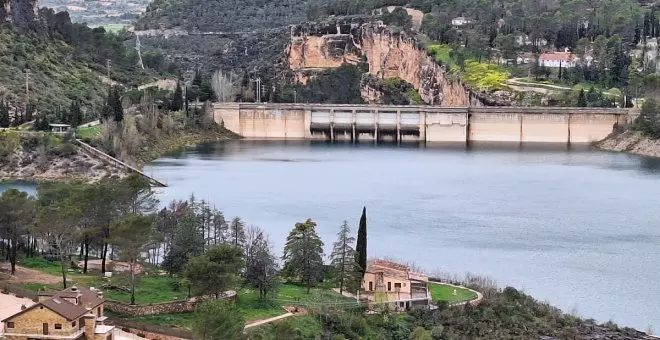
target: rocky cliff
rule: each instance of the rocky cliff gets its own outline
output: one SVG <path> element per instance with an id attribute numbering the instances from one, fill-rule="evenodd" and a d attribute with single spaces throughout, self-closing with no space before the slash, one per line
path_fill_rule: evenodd
<path id="1" fill-rule="evenodd" d="M 14 27 L 19 28 L 29 28 L 36 21 L 38 6 L 37 0 L 0 0 L 0 24 L 4 23 L 8 23 Z"/>
<path id="2" fill-rule="evenodd" d="M 370 74 L 382 78 L 400 78 L 413 85 L 426 103 L 434 105 L 451 106 L 468 106 L 470 99 L 469 93 L 459 81 L 448 76 L 445 70 L 428 55 L 420 42 L 406 33 L 390 29 L 377 22 L 367 22 L 363 19 L 354 18 L 331 24 L 306 24 L 291 27 L 291 40 L 286 52 L 288 57 L 289 66 L 294 72 L 296 80 L 304 82 L 319 69 L 339 67 L 342 63 L 357 64 L 364 64 Z"/>

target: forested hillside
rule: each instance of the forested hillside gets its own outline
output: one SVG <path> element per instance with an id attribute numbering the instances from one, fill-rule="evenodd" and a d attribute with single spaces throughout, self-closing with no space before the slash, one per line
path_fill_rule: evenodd
<path id="1" fill-rule="evenodd" d="M 124 45 L 126 37 L 108 33 L 102 28 L 90 28 L 82 24 L 73 24 L 66 12 L 55 13 L 50 9 L 40 9 L 36 18 L 26 18 L 32 23 L 19 27 L 7 24 L 0 26 L 0 77 L 3 81 L 0 88 L 0 99 L 16 119 L 12 119 L 12 124 L 16 125 L 30 119 L 36 111 L 44 115 L 52 115 L 76 102 L 89 118 L 97 117 L 107 94 L 108 82 L 119 83 L 128 87 L 146 82 L 159 73 L 166 72 L 169 66 L 166 62 L 158 64 L 154 67 L 143 70 L 138 67 L 138 58 L 136 52 Z M 102 76 L 107 78 L 108 74 L 111 79 L 101 80 Z M 26 78 L 28 86 L 26 90 Z"/>
<path id="2" fill-rule="evenodd" d="M 276 28 L 304 21 L 307 4 L 307 0 L 279 0 L 275 1 L 269 0 L 156 0 L 149 5 L 146 12 L 138 21 L 135 29 L 151 29 L 180 27 L 189 30 L 232 32 L 241 32 Z"/>

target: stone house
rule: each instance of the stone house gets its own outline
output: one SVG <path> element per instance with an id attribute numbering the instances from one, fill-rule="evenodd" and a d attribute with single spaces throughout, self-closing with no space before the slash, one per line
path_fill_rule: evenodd
<path id="1" fill-rule="evenodd" d="M 397 308 L 406 309 L 416 306 L 427 306 L 430 301 L 430 296 L 428 292 L 428 277 L 426 274 L 414 272 L 406 265 L 384 260 L 372 260 L 368 262 L 362 285 L 360 294 L 361 298 L 366 299 L 372 304 L 388 304 L 393 307 Z"/>
<path id="2" fill-rule="evenodd" d="M 75 340 L 112 340 L 113 326 L 104 325 L 105 318 L 104 313 L 104 307 L 105 299 L 100 291 L 74 286 L 63 291 L 43 292 L 39 293 L 38 302 L 2 320 L 4 327 L 4 338 L 11 340 L 55 339 L 60 340 L 68 339 Z"/>
<path id="3" fill-rule="evenodd" d="M 563 51 L 565 52 L 545 53 L 541 54 L 538 60 L 539 66 L 541 66 L 553 68 L 557 68 L 561 67 L 566 68 L 571 68 L 575 67 L 579 59 L 569 51 Z"/>

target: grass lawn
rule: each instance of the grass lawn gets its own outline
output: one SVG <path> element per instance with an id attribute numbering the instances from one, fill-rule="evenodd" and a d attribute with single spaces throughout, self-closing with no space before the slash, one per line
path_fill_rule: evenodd
<path id="1" fill-rule="evenodd" d="M 454 303 L 458 302 L 469 301 L 477 298 L 477 294 L 467 289 L 462 288 L 458 288 L 448 285 L 437 283 L 429 282 L 429 290 L 431 294 L 433 301 L 446 301 L 450 303 Z M 454 290 L 456 290 L 456 295 L 453 295 Z"/>
<path id="2" fill-rule="evenodd" d="M 98 125 L 89 127 L 81 128 L 77 128 L 76 131 L 76 137 L 82 139 L 92 139 L 96 137 L 100 134 L 101 130 L 101 125 Z"/>
<path id="3" fill-rule="evenodd" d="M 355 301 L 349 298 L 344 297 L 328 289 L 318 288 L 313 288 L 308 295 L 305 288 L 294 284 L 281 284 L 275 298 L 269 301 L 259 301 L 259 291 L 252 289 L 246 289 L 239 291 L 236 304 L 243 313 L 246 322 L 254 321 L 268 318 L 280 315 L 285 313 L 281 306 L 288 305 L 309 306 L 317 303 L 332 304 L 334 303 L 351 306 Z M 143 316 L 130 318 L 131 321 L 141 322 L 159 325 L 169 327 L 174 327 L 190 329 L 193 317 L 193 313 L 173 313 L 150 316 Z M 295 317 L 295 319 L 304 322 L 308 319 Z M 137 296 L 139 301 L 144 300 Z"/>

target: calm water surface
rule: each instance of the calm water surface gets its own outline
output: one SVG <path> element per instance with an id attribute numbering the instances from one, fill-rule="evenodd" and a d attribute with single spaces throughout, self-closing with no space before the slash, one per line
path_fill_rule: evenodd
<path id="1" fill-rule="evenodd" d="M 311 217 L 318 222 L 318 230 L 328 250 L 343 219 L 347 219 L 355 231 L 363 204 L 368 207 L 369 256 L 391 257 L 412 261 L 431 272 L 438 271 L 461 274 L 470 272 L 494 278 L 501 286 L 512 285 L 565 310 L 604 322 L 611 319 L 621 325 L 660 330 L 660 213 L 660 161 L 648 158 L 586 150 L 562 150 L 543 148 L 460 148 L 405 146 L 344 145 L 304 142 L 287 143 L 277 142 L 233 141 L 201 146 L 159 159 L 147 166 L 145 172 L 167 182 L 170 186 L 161 191 L 161 200 L 184 199 L 193 192 L 197 198 L 210 201 L 229 217 L 237 216 L 268 231 L 278 253 L 295 222 Z"/>

